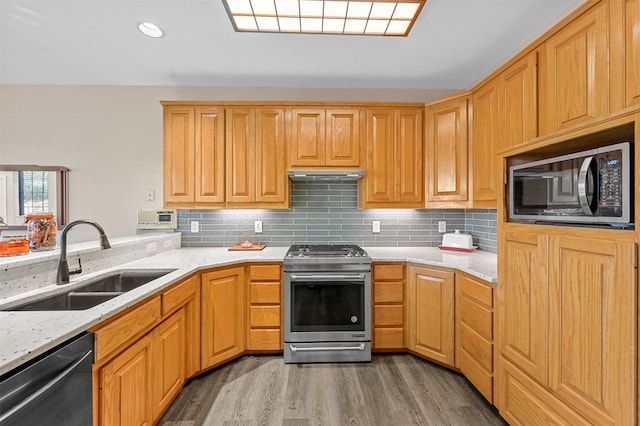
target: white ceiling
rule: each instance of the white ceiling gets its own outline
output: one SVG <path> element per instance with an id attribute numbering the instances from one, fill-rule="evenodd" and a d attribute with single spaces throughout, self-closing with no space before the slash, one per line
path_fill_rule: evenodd
<path id="1" fill-rule="evenodd" d="M 586 0 L 428 0 L 409 37 L 398 37 L 235 33 L 221 0 L 0 0 L 0 84 L 11 84 L 183 86 L 430 89 L 465 89 L 471 87 Z M 165 30 L 166 36 L 158 40 L 145 37 L 137 31 L 137 22 L 153 21 Z"/>

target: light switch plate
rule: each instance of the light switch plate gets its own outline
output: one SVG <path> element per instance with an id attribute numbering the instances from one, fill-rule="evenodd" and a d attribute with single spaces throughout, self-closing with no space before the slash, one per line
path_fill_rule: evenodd
<path id="1" fill-rule="evenodd" d="M 153 189 L 149 189 L 147 190 L 146 199 L 148 201 L 154 201 L 155 199 L 155 190 Z"/>
<path id="2" fill-rule="evenodd" d="M 380 233 L 380 221 L 376 220 L 372 222 L 372 232 L 375 233 Z"/>

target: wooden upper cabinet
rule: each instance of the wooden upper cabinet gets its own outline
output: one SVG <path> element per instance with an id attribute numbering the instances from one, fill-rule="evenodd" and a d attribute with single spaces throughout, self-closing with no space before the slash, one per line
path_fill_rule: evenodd
<path id="1" fill-rule="evenodd" d="M 226 196 L 227 206 L 258 207 L 268 207 L 273 208 L 288 207 L 288 184 L 286 176 L 285 161 L 284 108 L 245 108 L 235 107 L 227 109 L 226 141 L 227 145 L 226 150 L 227 184 Z"/>
<path id="2" fill-rule="evenodd" d="M 607 115 L 609 111 L 609 72 L 608 1 L 601 1 L 549 38 L 544 45 L 544 63 L 541 77 L 542 85 L 540 109 L 540 129 L 541 135 L 546 135 L 593 121 Z"/>
<path id="3" fill-rule="evenodd" d="M 251 108 L 231 108 L 227 110 L 226 137 L 227 144 L 226 155 L 227 172 L 228 176 L 226 193 L 228 202 L 248 202 L 255 201 L 256 140 L 255 135 L 255 110 Z"/>
<path id="4" fill-rule="evenodd" d="M 626 108 L 640 105 L 640 0 L 619 0 L 609 2 L 610 12 L 610 101 L 611 112 L 615 112 Z"/>
<path id="5" fill-rule="evenodd" d="M 617 242 L 611 239 L 598 239 L 567 236 L 551 236 L 549 285 L 550 289 L 550 387 L 559 398 L 581 414 L 593 424 L 608 425 L 635 424 L 636 410 L 637 352 L 632 349 L 636 347 L 637 289 L 636 248 L 633 242 Z"/>
<path id="6" fill-rule="evenodd" d="M 533 51 L 510 66 L 499 77 L 499 92 L 500 96 L 498 101 L 499 115 L 497 121 L 502 132 L 496 139 L 498 150 L 505 150 L 520 145 L 533 139 L 538 136 L 538 98 L 537 94 L 538 84 L 538 51 Z M 474 102 L 474 111 L 477 106 Z"/>
<path id="7" fill-rule="evenodd" d="M 465 202 L 469 201 L 468 180 L 468 171 L 469 167 L 468 154 L 468 96 L 463 96 L 444 101 L 427 107 L 426 123 L 427 135 L 427 208 L 431 202 Z"/>
<path id="8" fill-rule="evenodd" d="M 499 79 L 493 79 L 472 94 L 473 116 L 472 144 L 473 188 L 473 201 L 475 207 L 495 207 L 497 202 L 498 185 L 501 169 L 497 162 L 497 152 L 500 148 L 499 144 L 503 121 L 500 116 L 499 106 L 500 92 Z"/>
<path id="9" fill-rule="evenodd" d="M 195 166 L 194 121 L 195 113 L 193 108 L 187 107 L 165 107 L 163 115 L 164 125 L 164 203 L 193 203 L 195 199 Z"/>
<path id="10" fill-rule="evenodd" d="M 170 207 L 191 207 L 197 204 L 214 207 L 224 205 L 224 160 L 225 141 L 224 136 L 224 108 L 212 107 L 164 106 L 164 204 Z"/>
<path id="11" fill-rule="evenodd" d="M 361 141 L 360 128 L 360 108 L 291 108 L 291 138 L 289 146 L 289 166 L 294 167 L 356 167 L 360 165 L 360 145 Z"/>
<path id="12" fill-rule="evenodd" d="M 362 206 L 371 208 L 380 207 L 415 208 L 424 207 L 423 188 L 423 145 L 422 110 L 418 108 L 367 108 L 367 141 L 366 152 L 367 174 L 360 185 Z"/>

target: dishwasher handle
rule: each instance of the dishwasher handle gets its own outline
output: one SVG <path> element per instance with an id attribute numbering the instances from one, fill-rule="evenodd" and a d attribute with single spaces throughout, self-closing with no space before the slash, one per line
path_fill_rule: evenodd
<path id="1" fill-rule="evenodd" d="M 0 424 L 12 418 L 19 418 L 22 412 L 30 408 L 53 391 L 61 384 L 81 365 L 89 358 L 92 360 L 93 354 L 93 350 L 89 350 L 83 355 L 82 355 L 56 376 L 31 395 L 10 409 L 0 417 Z"/>

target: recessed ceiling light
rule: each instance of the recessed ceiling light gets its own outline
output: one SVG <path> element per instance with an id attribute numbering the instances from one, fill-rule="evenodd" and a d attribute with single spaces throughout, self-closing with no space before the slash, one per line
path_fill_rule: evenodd
<path id="1" fill-rule="evenodd" d="M 138 26 L 139 31 L 145 35 L 154 38 L 158 38 L 163 37 L 164 33 L 161 28 L 154 24 L 149 22 L 141 22 Z"/>
<path id="2" fill-rule="evenodd" d="M 237 32 L 272 32 L 337 34 L 397 36 L 407 36 L 427 0 L 263 0 L 222 0 Z"/>

